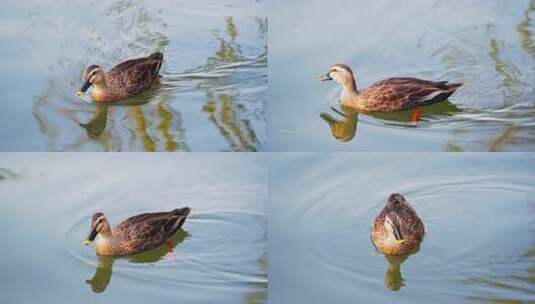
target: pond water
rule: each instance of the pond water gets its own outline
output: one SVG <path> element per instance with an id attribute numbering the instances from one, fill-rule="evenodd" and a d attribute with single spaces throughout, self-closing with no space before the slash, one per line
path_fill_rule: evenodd
<path id="1" fill-rule="evenodd" d="M 2 269 L 0 276 L 0 303 L 43 303 L 64 302 L 67 298 L 78 303 L 149 303 L 265 303 L 267 290 L 267 219 L 265 210 L 266 188 L 266 177 L 263 155 L 169 154 L 164 155 L 114 154 L 101 155 L 81 154 L 4 154 L 0 160 L 0 228 L 4 232 L 0 238 L 4 245 L 0 265 Z M 135 256 L 116 259 L 98 258 L 93 246 L 84 246 L 83 242 L 88 234 L 90 217 L 95 212 L 105 212 L 113 225 L 132 215 L 146 212 L 170 210 L 188 205 L 192 210 L 181 231 L 173 236 L 171 245 L 166 244 L 154 250 Z M 236 166 L 244 169 L 236 172 Z"/>
<path id="2" fill-rule="evenodd" d="M 269 288 L 268 297 L 271 303 L 461 303 L 469 302 L 514 303 L 533 302 L 535 296 L 535 154 L 476 154 L 378 153 L 371 155 L 344 153 L 318 153 L 302 154 L 278 153 L 270 156 L 269 241 Z M 402 193 L 424 222 L 426 233 L 419 252 L 404 259 L 386 258 L 375 250 L 370 239 L 370 227 L 392 192 Z"/>
<path id="3" fill-rule="evenodd" d="M 198 1 L 146 1 L 142 0 L 88 1 L 51 0 L 28 3 L 10 0 L 1 0 L 0 25 L 0 62 L 3 72 L 0 76 L 0 90 L 4 92 L 2 108 L 0 112 L 0 150 L 6 151 L 256 151 L 265 141 L 265 104 L 267 85 L 267 22 L 265 2 L 252 0 Z M 157 50 L 164 53 L 164 63 L 161 70 L 162 85 L 143 94 L 112 104 L 93 103 L 88 97 L 78 97 L 73 94 L 82 85 L 82 69 L 89 64 L 98 64 L 106 70 L 127 59 L 145 56 Z"/>
<path id="4" fill-rule="evenodd" d="M 329 1 L 314 0 L 286 1 L 277 0 L 270 3 L 269 102 L 267 106 L 268 118 L 268 150 L 287 151 L 359 151 L 363 150 L 400 151 L 535 151 L 535 102 L 533 86 L 535 79 L 535 1 L 528 0 L 510 1 L 460 1 L 418 0 L 405 3 L 392 0 L 364 1 Z M 446 103 L 424 108 L 420 121 L 415 128 L 410 122 L 411 112 L 385 115 L 343 113 L 338 103 L 339 88 L 333 83 L 318 82 L 318 77 L 327 72 L 330 66 L 339 62 L 347 63 L 356 72 L 358 88 L 364 88 L 375 82 L 388 77 L 403 76 L 465 83 Z"/>

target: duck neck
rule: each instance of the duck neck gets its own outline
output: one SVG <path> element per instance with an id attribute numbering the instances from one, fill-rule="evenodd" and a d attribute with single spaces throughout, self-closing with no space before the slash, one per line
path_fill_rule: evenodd
<path id="1" fill-rule="evenodd" d="M 100 229 L 98 236 L 99 236 L 101 240 L 107 241 L 111 239 L 112 235 L 112 231 L 111 227 L 107 221 L 103 224 L 101 231 Z"/>
<path id="2" fill-rule="evenodd" d="M 343 84 L 344 90 L 352 92 L 356 94 L 358 93 L 355 77 L 351 77 L 350 81 L 347 81 Z"/>
<path id="3" fill-rule="evenodd" d="M 342 92 L 340 98 L 342 105 L 352 105 L 355 101 L 359 93 L 357 89 L 356 82 L 354 78 L 351 78 L 351 80 L 346 82 L 342 83 Z"/>
<path id="4" fill-rule="evenodd" d="M 100 233 L 97 237 L 96 244 L 96 250 L 98 254 L 108 255 L 112 253 L 112 247 L 113 249 L 112 242 L 112 236 L 111 232 L 107 233 Z"/>
<path id="5" fill-rule="evenodd" d="M 97 83 L 94 84 L 94 89 L 92 93 L 92 95 L 93 99 L 98 100 L 102 99 L 102 97 L 106 95 L 107 89 L 107 83 L 105 78 L 103 79 Z"/>

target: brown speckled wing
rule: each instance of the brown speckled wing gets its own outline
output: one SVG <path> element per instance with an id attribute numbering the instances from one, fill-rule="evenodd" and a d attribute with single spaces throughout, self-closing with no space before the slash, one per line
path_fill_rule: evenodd
<path id="1" fill-rule="evenodd" d="M 115 79 L 118 88 L 128 95 L 133 95 L 137 94 L 151 86 L 159 76 L 158 73 L 159 62 L 154 60 L 153 61 L 145 62 L 141 64 L 137 64 L 131 67 L 126 71 L 116 76 Z"/>
<path id="2" fill-rule="evenodd" d="M 375 219 L 373 225 L 371 234 L 372 240 L 375 246 L 375 241 L 382 242 L 386 234 L 384 226 L 385 217 L 387 212 L 384 207 L 379 214 Z"/>
<path id="3" fill-rule="evenodd" d="M 393 111 L 409 109 L 414 107 L 433 103 L 446 98 L 452 93 L 450 85 L 445 81 L 436 82 L 414 78 L 402 77 L 391 78 L 380 81 L 374 84 L 361 92 L 362 101 L 364 99 L 366 109 L 372 111 Z M 425 98 L 435 93 L 443 91 L 448 91 L 436 96 L 436 98 Z"/>
<path id="4" fill-rule="evenodd" d="M 447 89 L 447 81 L 441 81 L 437 82 L 426 80 L 416 78 L 406 77 L 396 77 L 392 78 L 388 78 L 377 82 L 371 85 L 370 88 L 377 86 L 390 85 L 394 85 L 425 86 L 434 86 L 443 89 Z"/>
<path id="5" fill-rule="evenodd" d="M 120 236 L 124 244 L 127 244 L 130 250 L 137 252 L 153 249 L 164 243 L 176 230 L 175 225 L 179 217 L 170 213 L 154 213 L 150 214 L 144 214 L 131 218 L 117 226 L 115 230 L 120 231 L 121 235 Z"/>
<path id="6" fill-rule="evenodd" d="M 173 213 L 169 212 L 154 212 L 152 213 L 145 213 L 130 217 L 125 220 L 116 226 L 115 229 L 119 230 L 123 230 L 127 228 L 140 222 L 142 222 L 150 218 L 155 218 L 165 216 L 169 216 Z"/>
<path id="7" fill-rule="evenodd" d="M 400 225 L 403 235 L 408 237 L 410 242 L 420 242 L 423 238 L 425 231 L 423 223 L 413 208 L 408 205 L 400 211 L 400 215 L 399 217 L 402 221 L 402 225 Z"/>
<path id="8" fill-rule="evenodd" d="M 108 73 L 113 75 L 116 74 L 120 74 L 136 65 L 141 64 L 149 59 L 147 58 L 149 57 L 142 57 L 144 58 L 140 58 L 128 60 L 121 63 L 117 65 L 108 71 Z"/>

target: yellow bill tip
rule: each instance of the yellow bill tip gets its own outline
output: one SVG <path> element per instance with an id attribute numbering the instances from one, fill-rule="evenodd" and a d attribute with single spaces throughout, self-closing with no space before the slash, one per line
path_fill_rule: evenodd
<path id="1" fill-rule="evenodd" d="M 84 243 L 86 245 L 90 245 L 92 242 L 89 240 L 85 240 Z"/>
<path id="2" fill-rule="evenodd" d="M 76 97 L 77 96 L 80 96 L 84 94 L 81 90 L 79 90 L 75 92 Z"/>
<path id="3" fill-rule="evenodd" d="M 403 244 L 405 240 L 396 240 L 396 243 L 399 244 Z"/>

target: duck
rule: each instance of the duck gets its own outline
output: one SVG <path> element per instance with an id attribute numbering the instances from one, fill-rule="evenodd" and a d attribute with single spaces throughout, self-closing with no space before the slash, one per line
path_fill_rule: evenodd
<path id="1" fill-rule="evenodd" d="M 77 97 L 83 95 L 92 86 L 94 86 L 91 96 L 94 101 L 99 101 L 108 102 L 115 101 L 141 93 L 155 84 L 159 83 L 160 76 L 159 73 L 163 60 L 163 54 L 160 52 L 156 52 L 146 57 L 128 60 L 117 65 L 110 70 L 106 72 L 98 65 L 91 65 L 85 68 L 83 74 L 84 84 L 76 93 Z"/>
<path id="2" fill-rule="evenodd" d="M 334 80 L 342 86 L 342 92 L 340 96 L 340 101 L 341 105 L 354 108 L 359 111 L 364 112 L 394 112 L 415 109 L 419 112 L 419 107 L 430 105 L 445 100 L 457 90 L 463 83 L 448 83 L 448 81 L 433 81 L 407 77 L 398 77 L 385 79 L 375 83 L 363 90 L 358 90 L 354 74 L 349 66 L 345 64 L 340 63 L 332 66 L 326 74 L 320 77 L 320 81 L 327 81 Z"/>
<path id="3" fill-rule="evenodd" d="M 401 194 L 397 193 L 392 193 L 388 199 L 384 207 L 374 221 L 371 231 L 371 239 L 373 244 L 377 250 L 384 254 L 396 256 L 409 255 L 418 251 L 425 234 L 425 229 L 422 221 L 415 211 Z"/>
<path id="4" fill-rule="evenodd" d="M 113 228 L 107 218 L 102 212 L 98 212 L 92 215 L 91 219 L 90 232 L 84 243 L 89 246 L 96 238 L 95 245 L 97 255 L 102 256 L 122 256 L 138 254 L 158 247 L 163 244 L 182 227 L 191 210 L 189 207 L 185 207 L 166 212 L 144 213 L 128 218 Z"/>

